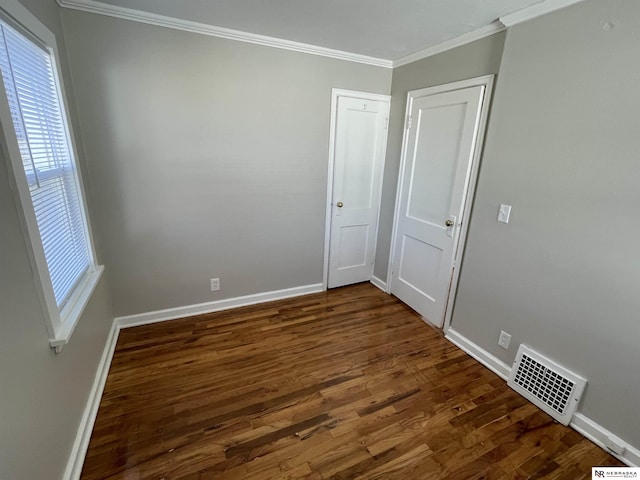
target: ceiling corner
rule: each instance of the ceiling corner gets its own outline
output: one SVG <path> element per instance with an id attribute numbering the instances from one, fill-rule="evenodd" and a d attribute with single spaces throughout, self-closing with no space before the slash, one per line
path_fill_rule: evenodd
<path id="1" fill-rule="evenodd" d="M 503 31 L 507 28 L 499 19 L 490 24 L 446 41 L 432 46 L 409 55 L 400 58 L 393 61 L 393 68 L 401 67 L 408 64 L 452 49 Z"/>

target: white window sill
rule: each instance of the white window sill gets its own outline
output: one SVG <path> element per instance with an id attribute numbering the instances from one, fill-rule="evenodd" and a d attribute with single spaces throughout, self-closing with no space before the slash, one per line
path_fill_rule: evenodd
<path id="1" fill-rule="evenodd" d="M 62 310 L 61 315 L 62 322 L 60 326 L 56 331 L 54 338 L 50 339 L 50 346 L 54 349 L 56 353 L 60 353 L 64 345 L 68 343 L 70 338 L 88 303 L 101 277 L 105 266 L 99 265 L 92 271 L 88 273 L 77 288 L 73 296 L 68 303 Z"/>

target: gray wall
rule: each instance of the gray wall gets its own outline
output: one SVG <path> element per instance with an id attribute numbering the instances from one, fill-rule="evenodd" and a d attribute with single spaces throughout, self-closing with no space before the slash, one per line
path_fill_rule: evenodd
<path id="1" fill-rule="evenodd" d="M 15 480 L 52 479 L 61 477 L 63 473 L 113 317 L 104 279 L 100 282 L 69 343 L 58 356 L 49 348 L 47 330 L 37 295 L 19 219 L 19 211 L 10 187 L 6 161 L 0 153 L 0 387 L 0 478 Z M 57 4 L 48 0 L 24 0 L 23 4 L 57 35 L 62 54 L 63 71 L 66 67 Z M 73 95 L 67 80 L 67 95 L 73 111 Z"/>
<path id="2" fill-rule="evenodd" d="M 508 34 L 494 103 L 453 319 L 453 328 L 505 362 L 512 363 L 518 344 L 524 343 L 588 378 L 589 383 L 580 411 L 636 446 L 640 446 L 640 417 L 636 412 L 640 391 L 637 368 L 640 364 L 640 270 L 638 260 L 640 185 L 639 136 L 640 86 L 640 2 L 625 0 L 600 0 L 585 2 L 513 28 Z M 510 225 L 495 222 L 499 203 L 513 204 Z M 497 339 L 501 328 L 514 335 L 509 352 L 497 347 Z M 616 26 L 607 30 L 607 21 Z"/>
<path id="3" fill-rule="evenodd" d="M 498 72 L 505 38 L 505 33 L 500 33 L 413 63 L 394 69 L 393 74 L 391 92 L 392 96 L 386 159 L 384 175 L 377 248 L 374 275 L 385 282 L 387 277 L 393 219 L 404 125 L 407 92 L 413 90 L 496 73 Z"/>
<path id="4" fill-rule="evenodd" d="M 331 88 L 335 87 L 389 94 L 391 70 L 205 36 L 64 9 L 62 13 L 78 105 L 105 252 L 117 315 L 125 315 L 322 282 L 324 225 Z M 209 278 L 221 277 L 221 292 L 209 292 Z"/>

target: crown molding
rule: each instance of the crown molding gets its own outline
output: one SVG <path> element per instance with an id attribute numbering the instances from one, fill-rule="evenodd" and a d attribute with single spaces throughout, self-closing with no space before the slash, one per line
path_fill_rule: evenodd
<path id="1" fill-rule="evenodd" d="M 507 28 L 533 19 L 538 17 L 583 1 L 584 0 L 546 0 L 542 2 L 504 16 L 499 19 Z"/>
<path id="2" fill-rule="evenodd" d="M 504 16 L 488 25 L 395 60 L 384 59 L 277 38 L 230 29 L 122 7 L 107 4 L 94 0 L 56 0 L 61 7 L 133 21 L 173 29 L 287 50 L 386 68 L 396 68 L 446 51 L 501 32 L 513 26 L 583 1 L 584 0 L 546 0 L 511 14 Z"/>
<path id="3" fill-rule="evenodd" d="M 440 43 L 393 61 L 393 68 L 399 67 L 449 50 L 472 42 L 503 31 L 507 28 L 501 21 L 495 21 L 488 25 L 446 41 Z"/>
<path id="4" fill-rule="evenodd" d="M 393 62 L 389 60 L 297 42 L 220 27 L 141 11 L 107 4 L 94 0 L 56 0 L 61 7 L 133 21 L 168 28 L 265 46 L 359 63 L 386 68 L 393 68 Z"/>

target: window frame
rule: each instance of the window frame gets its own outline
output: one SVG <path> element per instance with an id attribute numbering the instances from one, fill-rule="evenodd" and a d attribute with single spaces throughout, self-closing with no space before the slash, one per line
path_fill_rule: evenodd
<path id="1" fill-rule="evenodd" d="M 89 270 L 80 279 L 62 308 L 59 309 L 54 296 L 53 288 L 32 200 L 12 119 L 6 91 L 0 77 L 0 141 L 4 147 L 0 153 L 5 159 L 9 169 L 9 178 L 17 201 L 20 218 L 36 287 L 49 337 L 49 344 L 58 354 L 69 340 L 103 273 L 104 267 L 97 264 L 95 249 L 75 140 L 69 112 L 55 35 L 32 14 L 16 0 L 5 0 L 0 8 L 0 19 L 43 48 L 49 53 L 53 71 L 71 158 L 85 234 L 87 239 L 90 259 Z"/>

